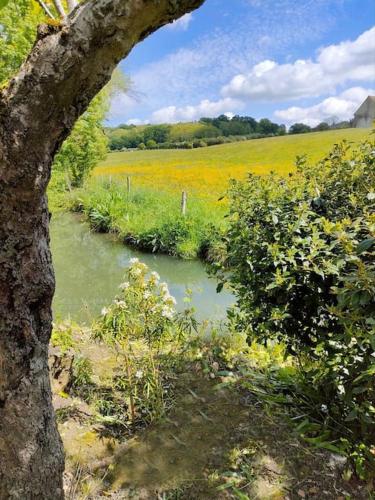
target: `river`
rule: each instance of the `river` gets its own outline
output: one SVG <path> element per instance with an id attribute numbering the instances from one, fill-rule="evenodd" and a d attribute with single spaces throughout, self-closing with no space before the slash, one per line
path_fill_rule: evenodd
<path id="1" fill-rule="evenodd" d="M 53 215 L 51 223 L 51 245 L 56 278 L 56 291 L 53 304 L 54 318 L 58 320 L 69 318 L 80 323 L 90 323 L 95 316 L 99 314 L 102 308 L 110 303 L 119 291 L 118 286 L 123 281 L 124 269 L 128 266 L 130 258 L 136 257 L 149 266 L 150 270 L 158 272 L 162 281 L 167 281 L 171 294 L 177 299 L 177 308 L 181 310 L 187 305 L 183 302 L 188 287 L 193 291 L 192 302 L 198 319 L 223 319 L 226 314 L 226 308 L 234 302 L 233 296 L 226 290 L 217 295 L 215 280 L 208 277 L 204 265 L 198 260 L 188 261 L 167 256 L 143 253 L 119 243 L 113 235 L 93 233 L 86 223 L 80 221 L 77 216 L 69 213 Z"/>

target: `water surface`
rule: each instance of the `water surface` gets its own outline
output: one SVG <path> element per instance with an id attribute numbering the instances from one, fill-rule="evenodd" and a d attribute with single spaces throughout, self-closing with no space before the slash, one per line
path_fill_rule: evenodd
<path id="1" fill-rule="evenodd" d="M 76 321 L 89 323 L 101 310 L 104 306 L 108 305 L 119 292 L 118 286 L 123 281 L 124 270 L 129 264 L 129 258 L 136 257 L 149 266 L 150 270 L 158 272 L 162 280 L 167 282 L 171 293 L 177 299 L 177 306 L 180 310 L 186 305 L 183 301 L 187 287 L 193 290 L 192 305 L 195 307 L 198 319 L 221 319 L 225 317 L 227 307 L 233 303 L 233 296 L 228 292 L 216 293 L 216 281 L 208 277 L 204 265 L 198 261 L 186 261 L 167 256 L 143 253 L 116 242 L 113 236 L 94 233 L 90 231 L 87 224 L 81 222 L 77 216 L 67 213 L 54 215 L 51 222 L 51 245 L 56 277 L 56 291 L 53 306 L 55 319 L 71 318 Z"/>

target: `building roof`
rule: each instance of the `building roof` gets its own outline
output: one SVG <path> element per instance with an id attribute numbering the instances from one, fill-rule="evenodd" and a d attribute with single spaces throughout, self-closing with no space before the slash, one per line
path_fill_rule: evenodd
<path id="1" fill-rule="evenodd" d="M 369 116 L 373 118 L 375 118 L 375 96 L 368 96 L 354 114 L 356 117 L 363 116 Z"/>

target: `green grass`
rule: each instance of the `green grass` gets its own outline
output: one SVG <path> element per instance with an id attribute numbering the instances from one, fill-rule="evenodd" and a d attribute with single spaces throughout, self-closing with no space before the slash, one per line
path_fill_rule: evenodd
<path id="1" fill-rule="evenodd" d="M 147 251 L 165 253 L 185 258 L 193 258 L 198 256 L 209 258 L 212 253 L 216 234 L 219 228 L 223 226 L 225 207 L 218 207 L 214 210 L 207 211 L 207 205 L 203 200 L 196 197 L 189 198 L 187 212 L 184 217 L 181 213 L 180 198 L 169 193 L 156 191 L 145 188 L 136 188 L 128 195 L 125 183 L 120 180 L 94 179 L 86 185 L 84 189 L 75 191 L 71 203 L 71 209 L 83 211 L 92 228 L 99 232 L 114 232 L 118 234 L 120 239 L 126 243 Z"/>

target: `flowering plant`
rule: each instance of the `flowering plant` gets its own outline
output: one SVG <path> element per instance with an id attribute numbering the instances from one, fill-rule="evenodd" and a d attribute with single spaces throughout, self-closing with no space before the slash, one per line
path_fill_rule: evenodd
<path id="1" fill-rule="evenodd" d="M 180 340 L 173 334 L 180 330 L 175 308 L 176 300 L 170 295 L 167 284 L 160 281 L 160 276 L 155 272 L 149 272 L 149 268 L 137 259 L 132 258 L 126 273 L 126 281 L 120 284 L 120 293 L 109 307 L 103 308 L 101 316 L 93 328 L 94 337 L 104 341 L 114 349 L 117 357 L 121 358 L 123 362 L 119 364 L 119 369 L 113 381 L 114 387 L 125 395 L 129 411 L 128 416 L 132 424 L 139 418 L 151 421 L 161 416 L 165 408 L 163 380 L 159 367 L 158 355 L 160 350 L 167 341 L 173 339 Z"/>
<path id="2" fill-rule="evenodd" d="M 121 293 L 108 308 L 103 308 L 101 317 L 95 329 L 96 336 L 106 337 L 113 342 L 122 342 L 128 340 L 145 339 L 149 347 L 159 346 L 161 341 L 171 336 L 174 319 L 176 315 L 176 299 L 170 294 L 167 284 L 160 281 L 160 276 L 155 272 L 149 273 L 148 267 L 137 259 L 132 258 L 126 274 L 126 280 L 120 286 Z"/>

